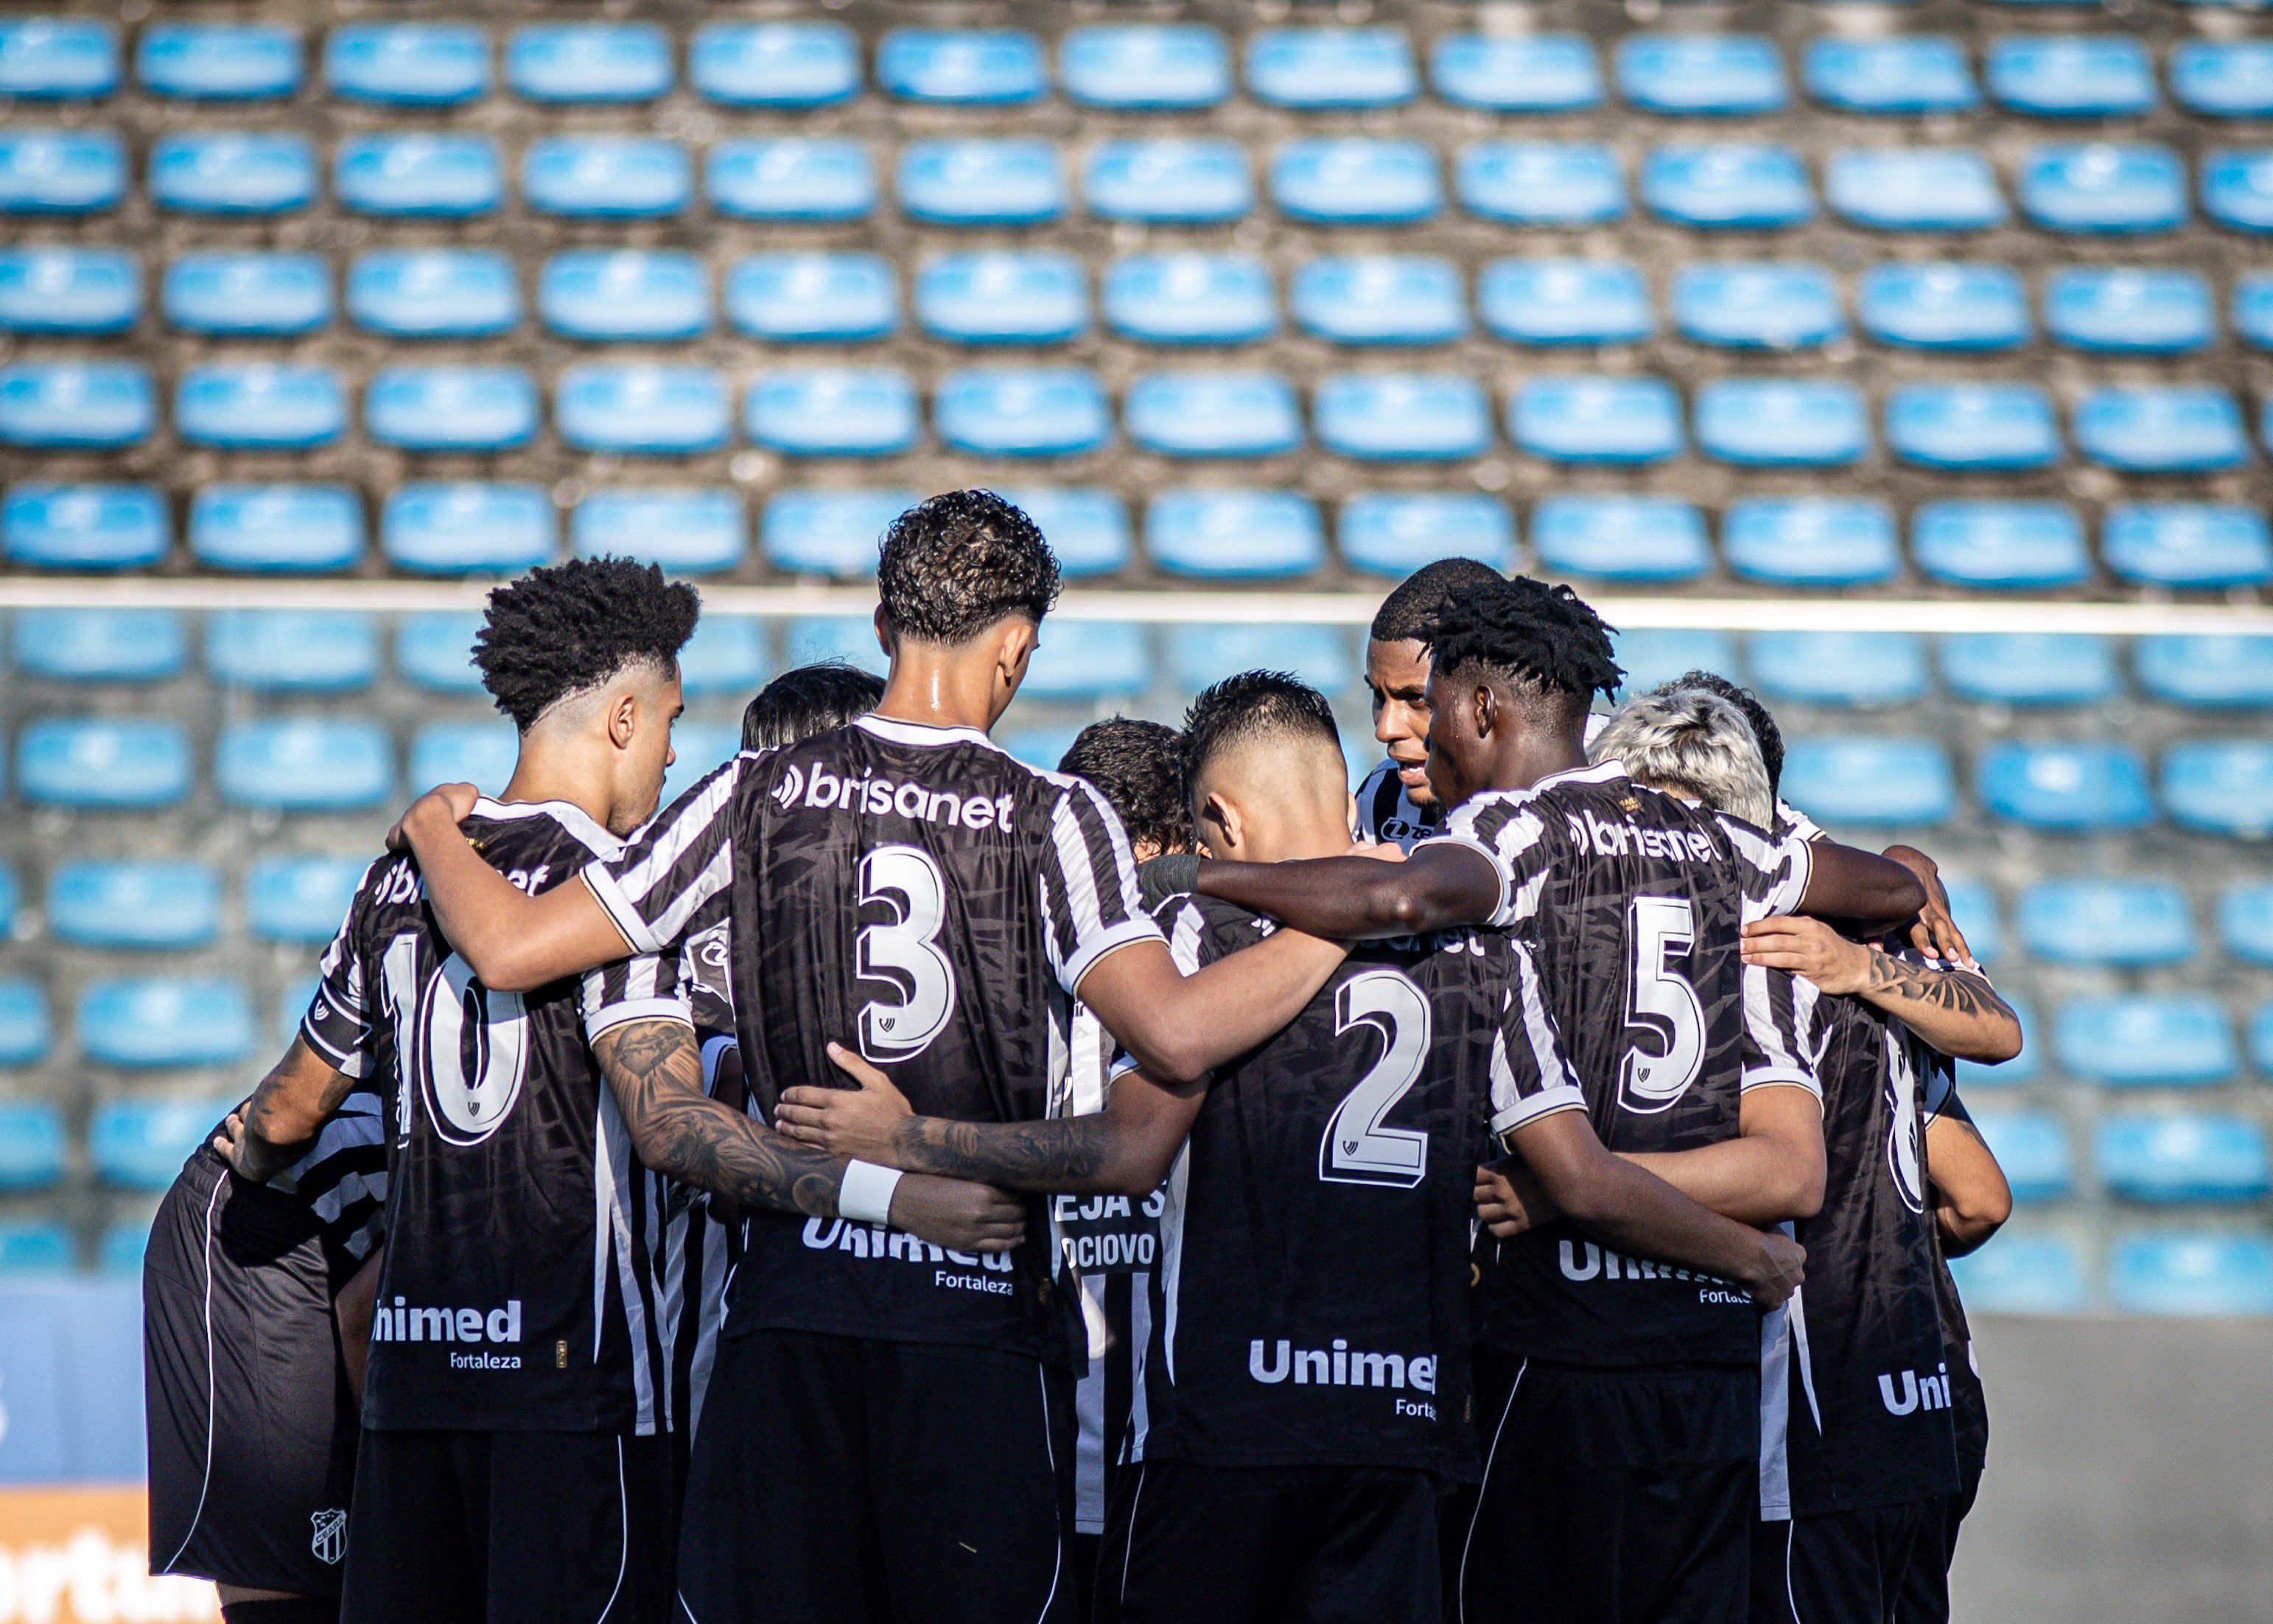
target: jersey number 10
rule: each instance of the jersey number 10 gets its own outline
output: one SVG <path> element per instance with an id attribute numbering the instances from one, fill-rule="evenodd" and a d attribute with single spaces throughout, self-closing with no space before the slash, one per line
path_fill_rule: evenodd
<path id="1" fill-rule="evenodd" d="M 528 1020 L 521 995 L 488 989 L 476 980 L 469 965 L 454 953 L 431 972 L 421 974 L 419 937 L 407 934 L 390 940 L 382 958 L 382 978 L 395 1026 L 399 1133 L 408 1134 L 413 1088 L 424 1098 L 435 1131 L 446 1143 L 475 1145 L 493 1135 L 510 1115 L 525 1081 L 529 1056 Z"/>

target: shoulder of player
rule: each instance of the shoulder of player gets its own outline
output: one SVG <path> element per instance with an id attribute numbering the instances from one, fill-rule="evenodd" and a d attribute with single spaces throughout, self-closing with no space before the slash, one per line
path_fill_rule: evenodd
<path id="1" fill-rule="evenodd" d="M 1184 944 L 1206 944 L 1210 951 L 1203 957 L 1211 957 L 1261 941 L 1272 927 L 1252 912 L 1220 899 L 1184 891 L 1166 898 L 1152 909 L 1152 916 L 1174 950 Z"/>
<path id="2" fill-rule="evenodd" d="M 611 861 L 620 855 L 627 844 L 580 808 L 561 801 L 505 803 L 483 796 L 462 826 L 474 846 L 491 864 L 533 893 L 551 888 L 595 861 Z"/>

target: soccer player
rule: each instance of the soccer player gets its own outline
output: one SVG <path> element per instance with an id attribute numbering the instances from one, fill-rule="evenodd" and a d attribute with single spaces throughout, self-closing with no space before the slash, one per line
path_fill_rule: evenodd
<path id="1" fill-rule="evenodd" d="M 1429 664 L 1427 641 L 1442 610 L 1465 591 L 1496 584 L 1504 577 L 1479 560 L 1456 557 L 1434 561 L 1414 572 L 1387 595 L 1370 624 L 1364 674 L 1370 695 L 1376 739 L 1384 747 L 1385 760 L 1367 776 L 1357 793 L 1358 832 L 1366 842 L 1395 844 L 1405 849 L 1437 832 L 1443 811 L 1428 783 L 1426 770 L 1429 715 L 1427 689 Z"/>
<path id="2" fill-rule="evenodd" d="M 1137 1070 L 1116 1079 L 1106 1114 L 1038 1125 L 995 1126 L 912 1117 L 883 1076 L 839 1050 L 864 1090 L 798 1088 L 784 1098 L 784 1130 L 833 1150 L 1046 1189 L 1139 1191 L 1171 1168 L 1144 1376 L 1146 1402 L 1130 1454 L 1143 1463 L 1117 1486 L 1099 1581 L 1099 1620 L 1189 1624 L 1353 1620 L 1429 1624 L 1441 1605 L 1437 1507 L 1444 1484 L 1475 1471 L 1467 1377 L 1470 1191 L 1495 1111 L 1553 1184 L 1590 1214 L 1602 1237 L 1775 1289 L 1797 1248 L 1712 1215 L 1602 1149 L 1574 1087 L 1534 1072 L 1519 1095 L 1504 1058 L 1534 1017 L 1507 993 L 1522 950 L 1503 935 L 1464 932 L 1364 944 L 1287 1029 L 1197 1088 L 1163 1089 Z M 1340 855 L 1351 850 L 1346 769 L 1327 701 L 1288 676 L 1257 671 L 1218 683 L 1192 704 L 1183 746 L 1197 827 L 1210 853 L 1258 862 Z M 1274 927 L 1228 904 L 1182 896 L 1159 911 L 1176 951 L 1195 965 L 1240 950 Z"/>
<path id="3" fill-rule="evenodd" d="M 1128 837 L 1101 794 L 1081 781 L 1024 767 L 986 736 L 1015 695 L 1059 585 L 1056 561 L 1030 518 L 990 492 L 937 495 L 896 518 L 880 551 L 878 633 L 892 660 L 884 702 L 855 725 L 780 750 L 741 755 L 696 784 L 621 853 L 585 868 L 582 883 L 523 897 L 470 850 L 457 827 L 462 786 L 424 796 L 402 821 L 444 929 L 487 986 L 520 990 L 638 953 L 653 964 L 726 918 L 742 1062 L 760 1109 L 770 1113 L 784 1087 L 834 1077 L 825 1045 L 851 1041 L 926 1112 L 980 1121 L 1039 1120 L 1059 1102 L 1070 1000 L 1084 1001 L 1115 1039 L 1165 1079 L 1189 1081 L 1286 1024 L 1341 960 L 1341 947 L 1289 931 L 1188 979 L 1140 905 Z M 855 1163 L 806 1216 L 755 1213 L 694 1452 L 679 1583 L 682 1608 L 698 1620 L 750 1616 L 844 1624 L 913 1616 L 1027 1620 L 1070 1615 L 1056 1464 L 1069 1446 L 1073 1317 L 1038 1204 L 1023 1243 L 1003 1256 L 930 1249 L 887 1221 L 904 1182 L 892 1171 Z M 597 1053 L 626 1089 L 679 1086 L 692 1034 L 660 1014 L 603 1036 Z"/>
<path id="4" fill-rule="evenodd" d="M 874 710 L 884 695 L 882 679 L 841 661 L 823 661 L 792 669 L 773 679 L 748 703 L 742 719 L 741 745 L 746 751 L 783 747 L 845 725 Z"/>

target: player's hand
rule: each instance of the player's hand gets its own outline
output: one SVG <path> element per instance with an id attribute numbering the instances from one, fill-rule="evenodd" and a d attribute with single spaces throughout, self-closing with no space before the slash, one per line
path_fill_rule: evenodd
<path id="1" fill-rule="evenodd" d="M 1016 1248 L 1024 1237 L 1026 1205 L 1021 1198 L 987 1184 L 914 1173 L 903 1175 L 893 1192 L 889 1215 L 890 1225 L 949 1251 L 1004 1253 Z"/>
<path id="2" fill-rule="evenodd" d="M 408 830 L 415 822 L 426 818 L 444 818 L 453 829 L 471 814 L 480 792 L 476 786 L 467 783 L 452 783 L 437 786 L 419 797 L 390 829 L 386 838 L 386 850 L 400 853 L 412 849 Z"/>
<path id="3" fill-rule="evenodd" d="M 1474 1196 L 1481 1220 L 1496 1237 L 1507 1239 L 1540 1227 L 1561 1214 L 1550 1198 L 1520 1158 L 1512 1157 L 1477 1168 Z"/>
<path id="4" fill-rule="evenodd" d="M 242 1177 L 252 1177 L 245 1126 L 245 1108 L 241 1105 L 229 1114 L 212 1142 L 212 1148 L 231 1169 Z"/>
<path id="5" fill-rule="evenodd" d="M 1805 1251 L 1799 1244 L 1777 1231 L 1761 1233 L 1758 1259 L 1741 1282 L 1759 1306 L 1769 1310 L 1784 1304 L 1804 1282 Z"/>
<path id="6" fill-rule="evenodd" d="M 775 1126 L 784 1135 L 836 1155 L 871 1162 L 884 1166 L 901 1166 L 892 1145 L 896 1128 L 914 1115 L 907 1100 L 881 1071 L 842 1046 L 832 1042 L 826 1046 L 829 1059 L 858 1086 L 851 1089 L 799 1085 L 784 1092 L 776 1108 Z"/>
<path id="7" fill-rule="evenodd" d="M 1916 847 L 1896 844 L 1887 848 L 1881 855 L 1910 869 L 1919 878 L 1928 895 L 1927 906 L 1913 920 L 1909 929 L 1910 943 L 1918 951 L 1948 962 L 1970 967 L 1974 961 L 1966 943 L 1949 912 L 1947 893 L 1934 860 Z"/>
<path id="8" fill-rule="evenodd" d="M 1787 971 L 1806 979 L 1828 994 L 1850 995 L 1862 991 L 1869 981 L 1873 949 L 1864 944 L 1850 941 L 1820 921 L 1800 915 L 1777 915 L 1749 922 L 1743 927 L 1741 950 L 1744 964 Z"/>

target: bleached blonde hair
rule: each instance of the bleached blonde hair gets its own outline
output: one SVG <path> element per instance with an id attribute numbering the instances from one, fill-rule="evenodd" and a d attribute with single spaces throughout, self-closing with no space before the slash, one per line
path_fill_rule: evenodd
<path id="1" fill-rule="evenodd" d="M 1615 711 L 1588 746 L 1590 763 L 1617 759 L 1635 782 L 1699 801 L 1766 829 L 1772 824 L 1775 803 L 1755 736 L 1744 713 L 1729 701 L 1698 689 L 1669 694 L 1646 694 L 1631 699 Z"/>

